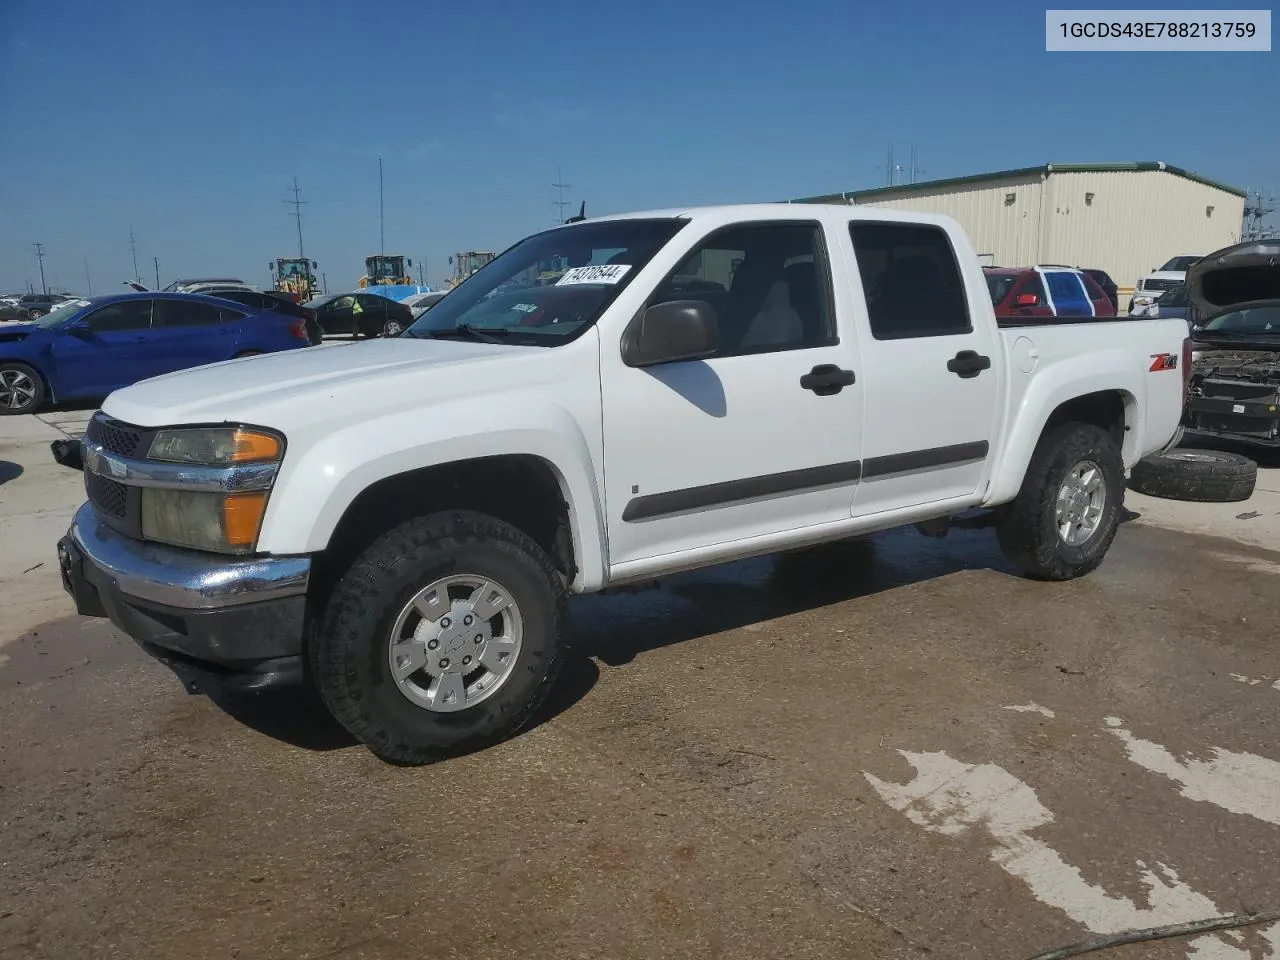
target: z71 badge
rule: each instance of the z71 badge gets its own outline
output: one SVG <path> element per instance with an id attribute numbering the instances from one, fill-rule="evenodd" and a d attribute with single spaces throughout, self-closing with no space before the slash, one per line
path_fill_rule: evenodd
<path id="1" fill-rule="evenodd" d="M 1149 369 L 1150 373 L 1165 370 L 1175 370 L 1178 366 L 1178 355 L 1166 353 L 1162 354 L 1152 355 L 1152 363 Z"/>

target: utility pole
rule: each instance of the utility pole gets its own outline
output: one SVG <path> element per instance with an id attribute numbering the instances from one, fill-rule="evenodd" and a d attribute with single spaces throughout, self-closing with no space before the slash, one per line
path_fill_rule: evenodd
<path id="1" fill-rule="evenodd" d="M 91 297 L 93 294 L 89 268 L 87 257 L 84 260 L 84 265 L 86 281 L 87 294 Z"/>
<path id="2" fill-rule="evenodd" d="M 129 242 L 135 276 L 135 282 L 140 284 L 140 272 L 138 268 L 136 254 L 136 242 L 131 225 L 129 231 Z"/>
<path id="3" fill-rule="evenodd" d="M 385 227 L 383 183 L 383 162 L 381 157 L 379 157 L 379 194 L 380 216 L 380 253 L 385 255 Z"/>
<path id="4" fill-rule="evenodd" d="M 294 196 L 292 200 L 283 200 L 285 204 L 293 206 L 294 210 L 288 215 L 296 219 L 299 248 L 299 259 L 305 259 L 301 226 L 301 221 L 302 217 L 301 206 L 308 202 L 300 200 L 300 190 L 296 175 L 293 179 L 293 185 L 292 192 Z"/>
<path id="5" fill-rule="evenodd" d="M 570 185 L 563 182 L 562 168 L 557 167 L 557 182 L 551 185 L 557 190 L 557 199 L 555 203 L 558 209 L 557 222 L 561 224 L 565 221 L 564 213 L 564 209 L 567 203 L 564 197 L 564 191 L 570 188 Z"/>
<path id="6" fill-rule="evenodd" d="M 155 270 L 155 289 L 160 291 L 160 279 L 158 263 L 158 257 L 153 257 L 153 262 Z"/>
<path id="7" fill-rule="evenodd" d="M 327 274 L 322 272 L 322 280 L 323 294 L 327 295 Z"/>
<path id="8" fill-rule="evenodd" d="M 41 289 L 43 294 L 48 294 L 48 290 L 45 278 L 43 263 L 44 252 L 43 249 L 43 244 L 38 241 L 33 244 L 36 254 L 38 260 L 41 279 Z"/>
<path id="9" fill-rule="evenodd" d="M 425 286 L 425 262 L 423 258 L 420 258 L 418 267 L 419 277 L 419 286 Z"/>
<path id="10" fill-rule="evenodd" d="M 886 185 L 890 187 L 894 185 L 894 173 L 893 146 L 889 143 L 888 150 L 886 168 L 886 174 L 887 176 Z"/>

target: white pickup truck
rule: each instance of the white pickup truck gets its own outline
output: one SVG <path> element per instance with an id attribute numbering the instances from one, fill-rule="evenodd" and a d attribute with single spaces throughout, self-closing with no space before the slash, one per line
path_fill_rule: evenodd
<path id="1" fill-rule="evenodd" d="M 690 569 L 926 521 L 934 534 L 956 515 L 987 516 L 1011 562 L 1031 576 L 1058 581 L 1084 575 L 1100 564 L 1116 533 L 1128 467 L 1176 442 L 1189 367 L 1183 320 L 1062 321 L 1000 329 L 978 259 L 957 223 L 944 217 L 849 206 L 763 205 L 664 211 L 595 219 L 551 229 L 517 243 L 451 292 L 400 337 L 230 361 L 153 379 L 113 393 L 92 420 L 80 450 L 89 498 L 58 548 L 65 582 L 82 614 L 109 617 L 194 688 L 260 689 L 301 679 L 314 684 L 337 719 L 383 759 L 416 764 L 507 738 L 531 719 L 565 658 L 562 618 L 566 597 Z"/>

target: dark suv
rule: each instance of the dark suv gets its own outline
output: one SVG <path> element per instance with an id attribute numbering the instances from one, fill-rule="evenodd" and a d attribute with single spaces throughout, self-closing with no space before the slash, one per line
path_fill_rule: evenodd
<path id="1" fill-rule="evenodd" d="M 28 317 L 33 320 L 49 313 L 58 305 L 72 298 L 59 294 L 26 294 L 21 297 L 18 303 L 19 310 L 26 311 Z"/>

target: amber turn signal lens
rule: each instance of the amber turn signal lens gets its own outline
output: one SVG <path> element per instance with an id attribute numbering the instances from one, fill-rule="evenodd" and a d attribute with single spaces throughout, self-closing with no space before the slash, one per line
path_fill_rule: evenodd
<path id="1" fill-rule="evenodd" d="M 223 509 L 225 534 L 228 546 L 235 547 L 252 547 L 258 536 L 267 498 L 266 492 L 230 494 L 224 498 Z"/>
<path id="2" fill-rule="evenodd" d="M 264 461 L 273 461 L 279 459 L 281 452 L 279 439 L 274 435 L 242 428 L 236 430 L 233 436 L 234 449 L 231 456 L 231 460 L 238 463 Z"/>

